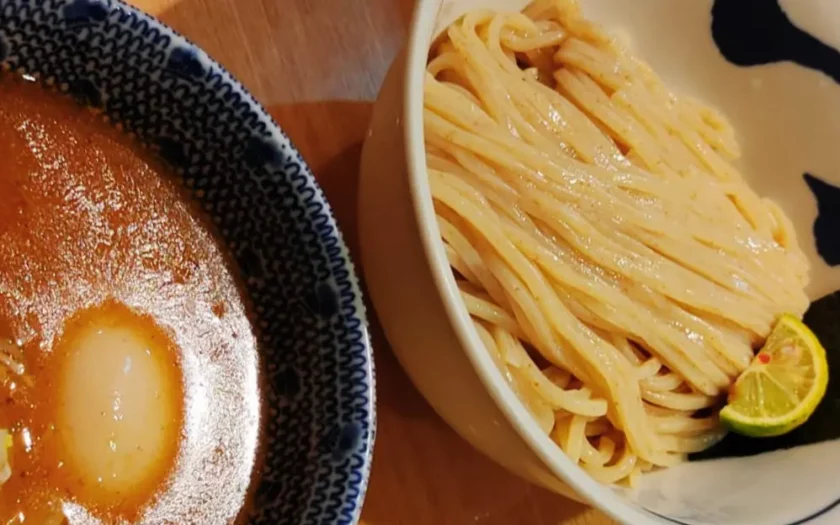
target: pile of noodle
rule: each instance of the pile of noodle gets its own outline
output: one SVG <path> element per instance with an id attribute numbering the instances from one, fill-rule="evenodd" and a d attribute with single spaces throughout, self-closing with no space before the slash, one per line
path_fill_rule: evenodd
<path id="1" fill-rule="evenodd" d="M 471 12 L 447 29 L 432 47 L 425 83 L 424 123 L 429 181 L 446 253 L 478 334 L 509 383 L 545 431 L 574 460 L 601 482 L 633 482 L 641 472 L 681 462 L 687 454 L 708 448 L 723 436 L 716 413 L 733 381 L 746 368 L 781 313 L 804 314 L 808 266 L 788 220 L 775 204 L 754 194 L 732 163 L 740 154 L 732 129 L 718 113 L 692 100 L 672 94 L 654 72 L 582 16 L 576 3 L 566 0 L 538 0 L 521 13 Z"/>

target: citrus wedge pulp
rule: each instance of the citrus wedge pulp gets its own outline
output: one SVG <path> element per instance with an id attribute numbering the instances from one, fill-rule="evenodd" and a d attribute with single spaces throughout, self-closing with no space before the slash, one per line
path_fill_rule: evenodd
<path id="1" fill-rule="evenodd" d="M 825 350 L 810 329 L 794 316 L 784 314 L 777 323 L 762 349 L 758 352 L 750 365 L 736 381 L 730 391 L 727 404 L 720 413 L 720 420 L 728 428 L 734 432 L 751 437 L 772 437 L 787 433 L 801 425 L 813 414 L 826 392 L 829 374 Z"/>

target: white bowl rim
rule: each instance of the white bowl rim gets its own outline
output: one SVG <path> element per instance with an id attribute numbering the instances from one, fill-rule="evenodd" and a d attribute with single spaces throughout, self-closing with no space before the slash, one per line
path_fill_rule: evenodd
<path id="1" fill-rule="evenodd" d="M 444 302 L 447 314 L 452 323 L 460 344 L 488 392 L 509 422 L 531 449 L 555 475 L 582 497 L 619 522 L 637 525 L 655 525 L 674 522 L 665 517 L 646 512 L 626 501 L 619 493 L 595 480 L 581 468 L 570 460 L 562 451 L 541 429 L 500 373 L 483 345 L 463 303 L 445 253 L 436 219 L 426 172 L 423 121 L 423 85 L 428 52 L 439 11 L 445 0 L 418 0 L 414 12 L 406 52 L 404 126 L 409 185 L 421 240 L 436 287 Z"/>

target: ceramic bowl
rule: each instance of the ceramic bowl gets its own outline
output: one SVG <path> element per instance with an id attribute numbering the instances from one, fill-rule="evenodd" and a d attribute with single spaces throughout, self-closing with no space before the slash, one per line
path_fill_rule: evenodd
<path id="1" fill-rule="evenodd" d="M 270 116 L 228 72 L 194 45 L 158 21 L 116 0 L 5 0 L 0 3 L 0 63 L 4 69 L 33 76 L 101 110 L 110 121 L 137 135 L 171 164 L 210 217 L 239 266 L 260 340 L 264 381 L 263 466 L 255 476 L 253 525 L 350 524 L 357 522 L 367 483 L 375 425 L 373 370 L 364 306 L 349 255 L 328 205 L 304 160 Z M 247 487 L 230 487 L 244 498 Z"/>
<path id="2" fill-rule="evenodd" d="M 722 459 L 697 460 L 645 476 L 637 491 L 603 486 L 592 480 L 543 434 L 501 376 L 481 344 L 458 294 L 439 236 L 426 177 L 422 115 L 423 77 L 430 41 L 439 31 L 466 11 L 480 7 L 518 11 L 528 0 L 419 0 L 405 50 L 394 63 L 379 96 L 363 157 L 360 216 L 363 264 L 374 305 L 400 362 L 431 405 L 456 431 L 486 455 L 526 479 L 560 493 L 586 500 L 621 522 L 642 525 L 669 523 L 696 525 L 779 525 L 840 523 L 840 489 L 834 481 L 840 468 L 840 399 L 832 389 L 815 416 L 793 441 L 750 443 L 747 450 L 729 449 Z M 738 131 L 743 153 L 741 168 L 758 193 L 776 200 L 794 222 L 800 243 L 812 264 L 810 297 L 815 300 L 840 289 L 840 245 L 840 202 L 835 184 L 840 183 L 840 85 L 840 4 L 832 0 L 696 0 L 688 3 L 669 0 L 579 0 L 586 15 L 605 26 L 654 68 L 675 91 L 692 95 L 724 111 Z M 840 320 L 837 297 L 832 295 L 817 305 Z M 836 360 L 840 349 L 829 347 L 830 359 Z"/>

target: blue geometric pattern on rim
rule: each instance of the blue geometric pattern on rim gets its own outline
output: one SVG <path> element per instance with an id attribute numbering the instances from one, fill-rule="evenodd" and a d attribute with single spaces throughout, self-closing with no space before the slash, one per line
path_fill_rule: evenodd
<path id="1" fill-rule="evenodd" d="M 163 24 L 118 0 L 3 0 L 0 4 L 0 61 L 4 68 L 33 75 L 88 104 L 100 107 L 108 118 L 141 138 L 167 160 L 210 216 L 238 264 L 257 319 L 266 387 L 264 466 L 255 496 L 254 525 L 351 524 L 358 522 L 369 473 L 375 430 L 373 366 L 361 293 L 348 252 L 321 191 L 302 158 L 271 118 L 243 87 L 205 53 Z"/>

